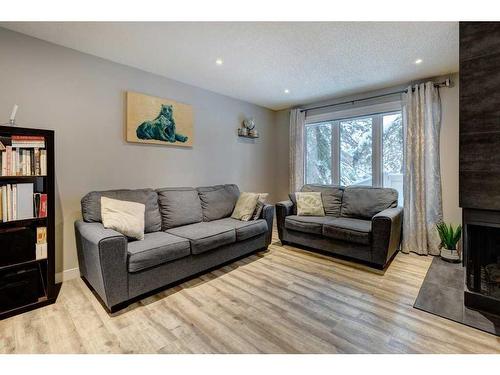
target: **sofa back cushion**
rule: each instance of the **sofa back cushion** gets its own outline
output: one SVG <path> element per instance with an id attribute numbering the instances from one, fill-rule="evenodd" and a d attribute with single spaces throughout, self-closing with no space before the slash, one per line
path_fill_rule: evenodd
<path id="1" fill-rule="evenodd" d="M 229 184 L 227 185 L 220 185 L 205 187 L 199 187 L 197 189 L 201 203 L 203 216 L 203 221 L 212 221 L 231 216 L 240 193 L 238 186 L 233 184 Z"/>
<path id="2" fill-rule="evenodd" d="M 370 219 L 378 213 L 388 208 L 397 207 L 398 197 L 398 193 L 395 189 L 389 188 L 379 188 L 360 186 L 351 186 L 344 189 L 341 211 L 341 216 L 364 219 Z"/>
<path id="3" fill-rule="evenodd" d="M 201 204 L 197 190 L 193 188 L 188 187 L 184 188 L 167 188 L 157 189 L 159 206 L 162 224 L 162 230 L 164 230 L 180 226 L 190 224 L 201 222 L 203 218 Z"/>
<path id="4" fill-rule="evenodd" d="M 117 200 L 127 201 L 145 204 L 145 233 L 155 232 L 161 230 L 161 218 L 158 205 L 158 197 L 156 192 L 152 189 L 146 189 L 128 190 L 128 189 L 101 191 L 94 191 L 89 193 L 82 198 L 81 203 L 82 215 L 85 222 L 102 222 L 101 211 L 101 197 L 105 197 Z"/>
<path id="5" fill-rule="evenodd" d="M 319 185 L 307 184 L 302 187 L 301 192 L 320 192 L 321 194 L 324 211 L 327 216 L 332 216 L 339 217 L 341 214 L 341 209 L 343 193 L 343 188 L 338 186 L 329 186 Z"/>

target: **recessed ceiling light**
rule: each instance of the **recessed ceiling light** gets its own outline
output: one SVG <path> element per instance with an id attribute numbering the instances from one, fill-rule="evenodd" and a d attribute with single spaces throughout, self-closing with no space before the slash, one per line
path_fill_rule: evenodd
<path id="1" fill-rule="evenodd" d="M 222 65 L 223 64 L 223 60 L 221 58 L 217 58 L 219 59 L 216 59 L 215 63 L 218 65 Z"/>
<path id="2" fill-rule="evenodd" d="M 284 93 L 287 94 L 291 93 L 290 92 L 290 90 L 288 89 L 284 89 Z"/>
<path id="3" fill-rule="evenodd" d="M 417 59 L 415 62 L 415 64 L 420 64 L 424 61 L 421 59 Z"/>

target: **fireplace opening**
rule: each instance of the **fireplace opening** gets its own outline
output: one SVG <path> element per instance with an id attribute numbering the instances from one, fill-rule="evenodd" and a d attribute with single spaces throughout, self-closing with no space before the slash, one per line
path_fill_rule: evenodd
<path id="1" fill-rule="evenodd" d="M 496 299 L 500 301 L 500 228 L 495 226 L 469 224 L 466 227 L 466 252 L 465 256 L 466 268 L 466 283 L 469 291 L 491 298 Z"/>

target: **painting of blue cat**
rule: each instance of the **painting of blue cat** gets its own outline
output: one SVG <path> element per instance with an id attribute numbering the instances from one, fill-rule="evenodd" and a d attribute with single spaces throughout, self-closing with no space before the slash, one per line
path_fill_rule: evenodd
<path id="1" fill-rule="evenodd" d="M 127 142 L 153 144 L 169 146 L 189 147 L 193 147 L 193 111 L 191 106 L 183 103 L 177 102 L 171 99 L 160 98 L 140 93 L 128 91 L 126 94 L 126 138 Z"/>
<path id="2" fill-rule="evenodd" d="M 171 105 L 166 105 L 162 104 L 159 114 L 154 120 L 146 121 L 137 127 L 136 134 L 139 139 L 147 139 L 164 141 L 173 143 L 178 142 L 185 143 L 189 137 L 176 133 L 176 128 L 175 121 L 173 117 L 173 110 Z"/>

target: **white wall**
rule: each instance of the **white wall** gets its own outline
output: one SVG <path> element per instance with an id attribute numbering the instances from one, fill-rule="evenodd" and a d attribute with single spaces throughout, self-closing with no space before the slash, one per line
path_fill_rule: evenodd
<path id="1" fill-rule="evenodd" d="M 451 77 L 455 85 L 455 87 L 440 89 L 441 100 L 442 104 L 442 123 L 440 143 L 440 159 L 441 165 L 442 187 L 443 213 L 445 221 L 457 224 L 461 224 L 462 220 L 458 197 L 459 193 L 459 79 L 458 74 Z"/>
<path id="2" fill-rule="evenodd" d="M 442 124 L 440 144 L 440 159 L 442 179 L 443 210 L 444 220 L 456 224 L 461 223 L 461 210 L 458 205 L 458 165 L 459 159 L 458 155 L 459 151 L 459 78 L 458 74 L 452 74 L 451 77 L 454 86 L 449 88 L 441 88 L 440 92 L 442 104 Z M 288 142 L 281 145 L 280 154 L 284 157 L 280 158 L 281 167 L 278 168 L 281 172 L 276 192 L 278 200 L 287 199 L 288 191 L 288 174 L 285 176 L 282 171 L 288 171 Z M 340 102 L 381 94 L 398 90 L 404 88 L 399 86 L 377 91 L 333 99 L 319 103 L 313 103 L 303 106 L 304 108 Z M 289 134 L 289 109 L 277 112 L 276 118 L 276 128 L 279 133 L 279 137 L 288 140 Z M 437 77 L 438 81 L 445 77 Z M 371 102 L 365 102 L 363 104 L 368 104 Z"/>
<path id="3" fill-rule="evenodd" d="M 107 189 L 178 186 L 196 186 L 223 183 L 237 183 L 243 191 L 269 192 L 271 201 L 275 201 L 276 151 L 274 122 L 275 112 L 264 108 L 98 58 L 0 28 L 0 116 L 6 123 L 14 103 L 20 105 L 17 121 L 20 126 L 54 129 L 56 140 L 56 238 L 56 271 L 71 270 L 78 266 L 75 244 L 73 222 L 80 217 L 80 198 L 90 191 Z M 194 146 L 189 148 L 131 144 L 124 141 L 124 118 L 125 112 L 124 93 L 126 89 L 171 99 L 192 105 L 194 112 Z M 258 140 L 238 138 L 235 131 L 245 117 L 254 117 L 261 136 Z"/>

